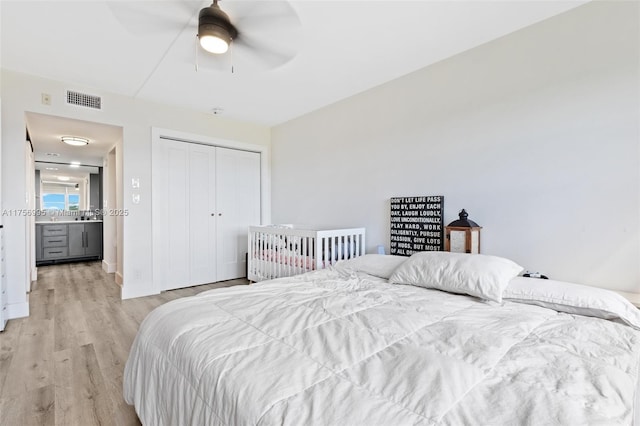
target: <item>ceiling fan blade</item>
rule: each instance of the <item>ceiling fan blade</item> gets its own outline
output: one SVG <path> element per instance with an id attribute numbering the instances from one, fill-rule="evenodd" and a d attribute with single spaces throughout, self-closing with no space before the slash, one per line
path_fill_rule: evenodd
<path id="1" fill-rule="evenodd" d="M 284 65 L 295 57 L 297 53 L 296 49 L 289 47 L 289 48 L 281 46 L 277 47 L 267 41 L 259 41 L 258 38 L 249 36 L 245 34 L 240 34 L 237 39 L 233 41 L 233 54 L 238 60 L 233 62 L 241 63 L 245 59 L 249 62 L 257 62 L 258 67 L 275 68 Z"/>
<path id="2" fill-rule="evenodd" d="M 181 31 L 190 21 L 193 16 L 196 15 L 200 7 L 204 3 L 200 0 L 195 1 L 185 0 L 179 0 L 177 1 L 108 1 L 106 2 L 113 15 L 123 28 L 129 32 L 136 35 L 151 35 L 166 32 L 172 32 Z"/>
<path id="3" fill-rule="evenodd" d="M 198 73 L 203 72 L 233 73 L 233 65 L 229 57 L 225 57 L 224 55 L 220 57 L 214 57 L 211 55 L 203 52 L 199 52 L 196 61 L 196 70 Z"/>
<path id="4" fill-rule="evenodd" d="M 299 44 L 303 38 L 300 33 L 303 28 L 296 12 L 289 2 L 275 0 L 273 1 L 229 1 L 226 5 L 229 9 L 229 14 L 239 33 L 233 43 L 235 51 L 235 62 L 239 68 L 245 65 L 254 67 L 258 69 L 270 69 L 282 66 L 294 58 L 299 50 Z"/>
<path id="5" fill-rule="evenodd" d="M 282 30 L 293 27 L 298 27 L 302 24 L 295 10 L 288 1 L 275 1 L 243 1 L 225 2 L 223 5 L 227 10 L 230 17 L 235 26 L 245 32 L 251 32 L 272 29 Z"/>

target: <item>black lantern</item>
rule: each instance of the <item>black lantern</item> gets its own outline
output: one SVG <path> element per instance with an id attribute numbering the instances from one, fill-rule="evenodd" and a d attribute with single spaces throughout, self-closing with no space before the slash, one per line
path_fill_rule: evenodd
<path id="1" fill-rule="evenodd" d="M 445 227 L 445 251 L 464 253 L 480 254 L 480 230 L 483 228 L 473 221 L 468 220 L 468 214 L 463 208 L 459 213 L 459 219 L 452 222 Z"/>

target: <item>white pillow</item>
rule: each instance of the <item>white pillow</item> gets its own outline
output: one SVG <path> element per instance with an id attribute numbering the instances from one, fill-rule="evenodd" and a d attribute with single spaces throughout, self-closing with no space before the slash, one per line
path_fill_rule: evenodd
<path id="1" fill-rule="evenodd" d="M 347 273 L 354 272 L 363 272 L 381 278 L 388 279 L 396 268 L 407 260 L 407 257 L 393 255 L 371 254 L 367 254 L 362 256 L 347 260 L 337 262 L 334 266 L 338 271 Z"/>
<path id="2" fill-rule="evenodd" d="M 433 288 L 454 293 L 467 294 L 484 299 L 501 302 L 503 291 L 511 279 L 518 275 L 524 268 L 507 258 L 486 255 L 443 252 L 420 252 L 412 255 L 406 262 L 396 269 L 389 279 L 392 283 L 413 285 L 428 288 Z"/>
<path id="3" fill-rule="evenodd" d="M 621 295 L 609 290 L 571 283 L 553 280 L 537 279 L 522 277 L 514 277 L 509 283 L 503 294 L 503 298 L 516 302 L 536 305 L 562 312 L 579 315 L 596 317 L 606 319 L 619 319 L 635 328 L 640 330 L 640 311 Z"/>

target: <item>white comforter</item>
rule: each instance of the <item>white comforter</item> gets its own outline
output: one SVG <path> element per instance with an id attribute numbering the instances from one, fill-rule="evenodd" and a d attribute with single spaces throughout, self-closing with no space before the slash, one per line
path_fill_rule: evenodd
<path id="1" fill-rule="evenodd" d="M 142 324 L 125 369 L 124 395 L 145 425 L 412 425 L 632 425 L 634 400 L 638 382 L 640 357 L 640 332 L 628 326 L 600 319 L 564 314 L 536 306 L 506 302 L 502 305 L 487 303 L 475 298 L 409 286 L 393 285 L 364 274 L 343 275 L 325 270 L 259 284 L 214 290 L 192 297 L 172 301 L 154 310 Z"/>

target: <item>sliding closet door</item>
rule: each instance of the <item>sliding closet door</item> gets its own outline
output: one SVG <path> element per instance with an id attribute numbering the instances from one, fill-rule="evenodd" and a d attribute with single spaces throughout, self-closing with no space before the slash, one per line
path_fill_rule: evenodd
<path id="1" fill-rule="evenodd" d="M 256 153 L 223 148 L 217 148 L 216 157 L 216 176 L 218 220 L 217 229 L 217 268 L 218 280 L 227 280 L 246 276 L 246 266 L 245 255 L 247 251 L 247 239 L 248 225 L 260 225 L 260 154 Z"/>
<path id="2" fill-rule="evenodd" d="M 211 146 L 194 144 L 189 144 L 189 207 L 188 211 L 189 221 L 189 251 L 190 273 L 190 285 L 196 285 L 214 282 L 218 281 L 216 271 L 216 175 L 215 171 L 216 163 L 216 148 Z"/>

